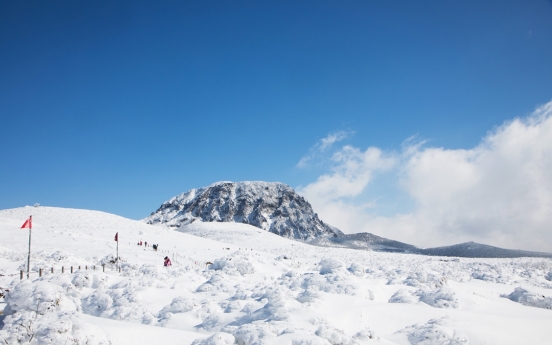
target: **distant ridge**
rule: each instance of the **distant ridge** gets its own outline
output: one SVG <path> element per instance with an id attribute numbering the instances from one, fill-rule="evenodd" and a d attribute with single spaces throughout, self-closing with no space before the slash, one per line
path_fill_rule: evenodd
<path id="1" fill-rule="evenodd" d="M 520 250 L 506 249 L 473 242 L 464 243 L 450 246 L 431 248 L 421 250 L 420 254 L 436 256 L 448 256 L 474 258 L 506 258 L 529 257 L 548 257 L 552 258 L 552 253 L 537 252 Z"/>

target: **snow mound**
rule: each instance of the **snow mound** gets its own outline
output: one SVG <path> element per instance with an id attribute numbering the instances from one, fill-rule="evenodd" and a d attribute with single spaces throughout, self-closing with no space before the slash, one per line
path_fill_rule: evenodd
<path id="1" fill-rule="evenodd" d="M 521 287 L 517 287 L 511 294 L 507 295 L 501 295 L 501 297 L 504 297 L 527 306 L 531 306 L 535 307 L 548 309 L 552 309 L 552 298 L 544 296 L 528 290 Z"/>

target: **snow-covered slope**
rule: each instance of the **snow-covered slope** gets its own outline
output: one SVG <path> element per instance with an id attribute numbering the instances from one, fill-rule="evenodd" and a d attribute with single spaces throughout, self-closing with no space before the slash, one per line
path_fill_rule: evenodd
<path id="1" fill-rule="evenodd" d="M 0 343 L 24 343 L 33 337 L 31 344 L 131 344 L 136 345 L 165 344 L 203 345 L 222 344 L 318 344 L 322 345 L 403 344 L 421 345 L 434 344 L 549 344 L 552 337 L 552 260 L 538 258 L 498 259 L 448 258 L 314 246 L 281 237 L 246 224 L 197 221 L 177 229 L 150 225 L 101 212 L 43 207 L 0 210 L 0 287 L 10 290 L 4 303 L 0 298 L 0 310 L 6 306 L 0 320 Z M 29 214 L 33 214 L 33 269 L 43 268 L 44 276 L 33 273 L 30 279 L 19 280 L 18 270 L 25 266 L 28 231 L 18 229 Z M 122 270 L 119 274 L 109 260 L 115 251 L 114 232 L 119 232 Z M 78 270 L 76 265 L 97 265 L 107 261 L 106 272 Z M 160 244 L 166 252 L 155 252 L 151 248 L 135 245 L 140 240 Z M 174 259 L 172 267 L 162 268 L 162 258 L 167 255 Z M 68 273 L 68 265 L 75 266 L 75 274 Z M 57 269 L 53 275 L 46 269 L 53 266 Z M 201 261 L 214 262 L 208 269 Z M 61 264 L 67 268 L 64 274 L 59 271 Z"/>
<path id="2" fill-rule="evenodd" d="M 194 189 L 177 196 L 162 204 L 160 208 L 144 220 L 147 224 L 164 224 L 174 227 L 189 224 L 198 220 L 205 222 L 232 222 L 248 224 L 284 237 L 300 240 L 306 240 L 328 236 L 333 237 L 343 234 L 339 230 L 323 223 L 313 211 L 311 205 L 302 197 L 295 193 L 293 189 L 285 184 L 273 182 L 218 182 L 204 188 Z"/>
<path id="3" fill-rule="evenodd" d="M 309 243 L 321 246 L 327 246 L 366 250 L 372 250 L 386 252 L 413 253 L 421 253 L 421 251 L 418 247 L 401 242 L 388 239 L 369 233 L 358 233 L 354 234 L 346 234 L 331 238 L 318 238 Z"/>

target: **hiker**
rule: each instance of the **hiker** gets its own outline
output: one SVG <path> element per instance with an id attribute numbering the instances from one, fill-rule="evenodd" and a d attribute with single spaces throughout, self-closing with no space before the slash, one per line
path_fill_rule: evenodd
<path id="1" fill-rule="evenodd" d="M 145 243 L 145 247 L 147 247 L 147 240 Z"/>
<path id="2" fill-rule="evenodd" d="M 152 246 L 155 251 L 157 251 L 157 246 L 158 245 L 154 244 Z"/>
<path id="3" fill-rule="evenodd" d="M 165 267 L 172 266 L 171 260 L 170 260 L 168 256 L 167 256 L 164 258 L 165 262 L 164 260 L 164 265 Z"/>
<path id="4" fill-rule="evenodd" d="M 141 240 L 140 242 L 140 246 L 142 246 L 143 242 Z"/>

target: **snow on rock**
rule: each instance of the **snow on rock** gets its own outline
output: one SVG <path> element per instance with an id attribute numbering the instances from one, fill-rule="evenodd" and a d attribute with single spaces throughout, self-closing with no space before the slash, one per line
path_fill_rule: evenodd
<path id="1" fill-rule="evenodd" d="M 529 290 L 525 289 L 521 287 L 517 287 L 513 292 L 507 295 L 501 295 L 501 297 L 504 297 L 516 302 L 520 303 L 524 305 L 548 309 L 552 309 L 552 297 L 545 297 L 545 296 Z"/>
<path id="2" fill-rule="evenodd" d="M 432 319 L 424 324 L 417 324 L 404 328 L 396 333 L 403 333 L 407 335 L 408 339 L 412 345 L 469 345 L 469 341 L 467 337 L 458 334 L 452 327 L 453 321 L 448 317 L 443 317 L 439 319 Z"/>

